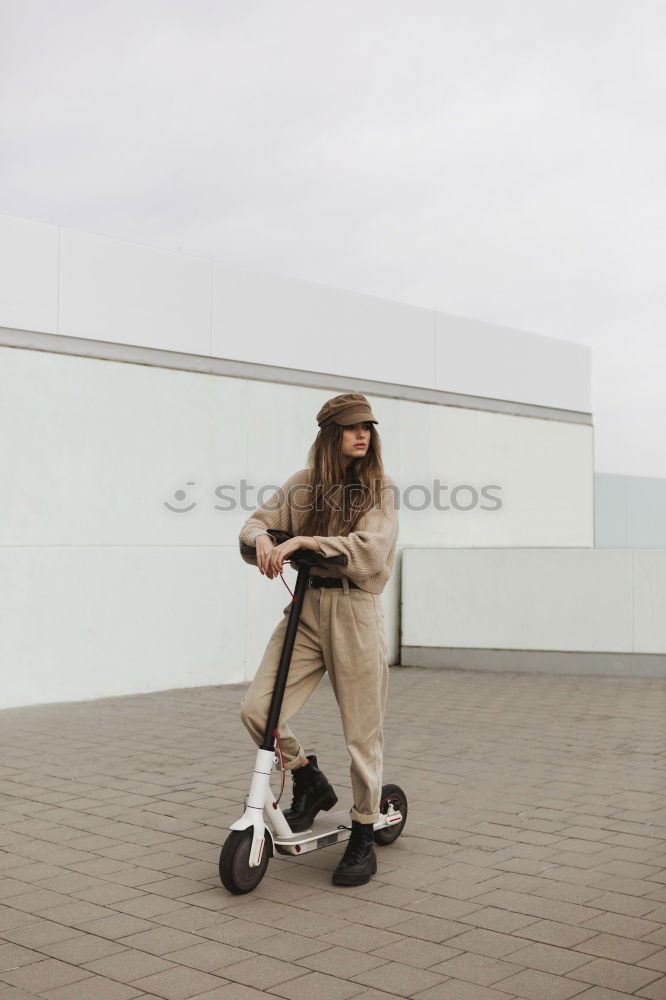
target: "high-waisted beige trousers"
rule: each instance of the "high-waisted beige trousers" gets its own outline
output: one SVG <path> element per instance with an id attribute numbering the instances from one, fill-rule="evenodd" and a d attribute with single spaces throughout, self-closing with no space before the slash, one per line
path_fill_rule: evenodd
<path id="1" fill-rule="evenodd" d="M 351 818 L 364 823 L 374 823 L 379 817 L 383 763 L 383 721 L 387 698 L 389 673 L 383 611 L 380 596 L 360 589 L 350 588 L 345 576 L 342 588 L 308 588 L 305 593 L 278 728 L 286 769 L 307 765 L 306 753 L 286 722 L 300 710 L 327 671 L 340 711 L 344 736 L 351 760 L 350 773 L 354 803 L 350 811 Z M 254 678 L 241 701 L 241 718 L 257 746 L 262 743 L 269 706 L 291 606 L 290 602 L 273 632 Z"/>

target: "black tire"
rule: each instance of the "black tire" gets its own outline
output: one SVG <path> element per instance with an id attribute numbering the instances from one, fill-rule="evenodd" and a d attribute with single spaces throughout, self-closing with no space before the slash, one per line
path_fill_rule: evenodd
<path id="1" fill-rule="evenodd" d="M 394 808 L 398 809 L 402 815 L 401 821 L 392 826 L 373 831 L 375 843 L 381 846 L 391 845 L 402 833 L 406 822 L 408 807 L 407 798 L 403 790 L 395 784 L 387 784 L 382 787 L 380 813 L 387 813 L 389 799 L 393 802 Z"/>
<path id="2" fill-rule="evenodd" d="M 219 861 L 219 872 L 222 883 L 227 890 L 235 894 L 241 894 L 250 892 L 259 884 L 265 875 L 272 852 L 272 840 L 270 834 L 266 830 L 264 848 L 260 864 L 256 867 L 249 867 L 248 860 L 252 842 L 253 830 L 251 826 L 243 831 L 231 831 L 222 848 Z"/>

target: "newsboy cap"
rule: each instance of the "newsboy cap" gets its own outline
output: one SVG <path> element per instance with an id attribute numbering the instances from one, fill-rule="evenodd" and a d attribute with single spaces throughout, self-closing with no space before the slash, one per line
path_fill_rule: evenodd
<path id="1" fill-rule="evenodd" d="M 369 402 L 365 396 L 359 393 L 346 393 L 334 397 L 326 401 L 319 411 L 316 418 L 320 428 L 332 422 L 342 425 L 353 424 L 359 422 L 367 422 L 378 423 L 372 412 Z"/>

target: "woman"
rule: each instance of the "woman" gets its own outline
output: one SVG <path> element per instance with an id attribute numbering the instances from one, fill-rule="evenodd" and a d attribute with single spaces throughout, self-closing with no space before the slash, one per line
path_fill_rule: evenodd
<path id="1" fill-rule="evenodd" d="M 328 557 L 343 554 L 347 557 L 346 567 L 328 566 L 310 574 L 290 666 L 278 731 L 285 767 L 292 771 L 293 801 L 285 815 L 294 831 L 308 830 L 320 809 L 328 810 L 338 801 L 334 790 L 318 766 L 316 754 L 307 755 L 286 722 L 301 708 L 327 671 L 340 710 L 345 740 L 351 759 L 350 772 L 354 803 L 350 813 L 353 828 L 344 854 L 332 877 L 335 885 L 358 885 L 367 882 L 377 869 L 372 826 L 379 817 L 383 759 L 383 722 L 388 686 L 387 650 L 381 594 L 393 568 L 398 528 L 394 481 L 383 471 L 380 442 L 370 404 L 363 394 L 344 393 L 326 401 L 316 416 L 320 430 L 308 453 L 309 466 L 293 474 L 275 494 L 244 523 L 239 536 L 240 544 L 256 545 L 256 557 L 242 556 L 268 578 L 275 579 L 294 550 L 305 547 Z M 257 746 L 261 745 L 290 608 L 288 604 L 270 639 L 254 679 L 241 702 L 241 718 Z M 275 546 L 266 529 L 282 529 L 295 537 Z"/>

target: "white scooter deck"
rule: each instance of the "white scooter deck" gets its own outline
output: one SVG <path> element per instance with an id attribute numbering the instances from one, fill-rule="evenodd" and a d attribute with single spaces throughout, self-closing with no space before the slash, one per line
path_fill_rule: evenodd
<path id="1" fill-rule="evenodd" d="M 274 835 L 273 843 L 275 850 L 281 854 L 288 855 L 301 854 L 340 842 L 349 838 L 351 830 L 351 821 L 348 810 L 343 809 L 338 811 L 319 814 L 314 820 L 311 829 L 295 833 L 290 837 L 278 837 Z"/>
<path id="2" fill-rule="evenodd" d="M 307 830 L 295 833 L 289 837 L 279 837 L 273 834 L 273 844 L 276 852 L 285 855 L 296 855 L 319 849 L 349 839 L 351 831 L 351 821 L 348 810 L 343 809 L 334 812 L 322 813 L 316 817 L 311 827 Z M 400 822 L 402 818 L 401 812 L 391 809 L 389 814 L 382 814 L 377 822 L 372 827 L 376 830 Z"/>

